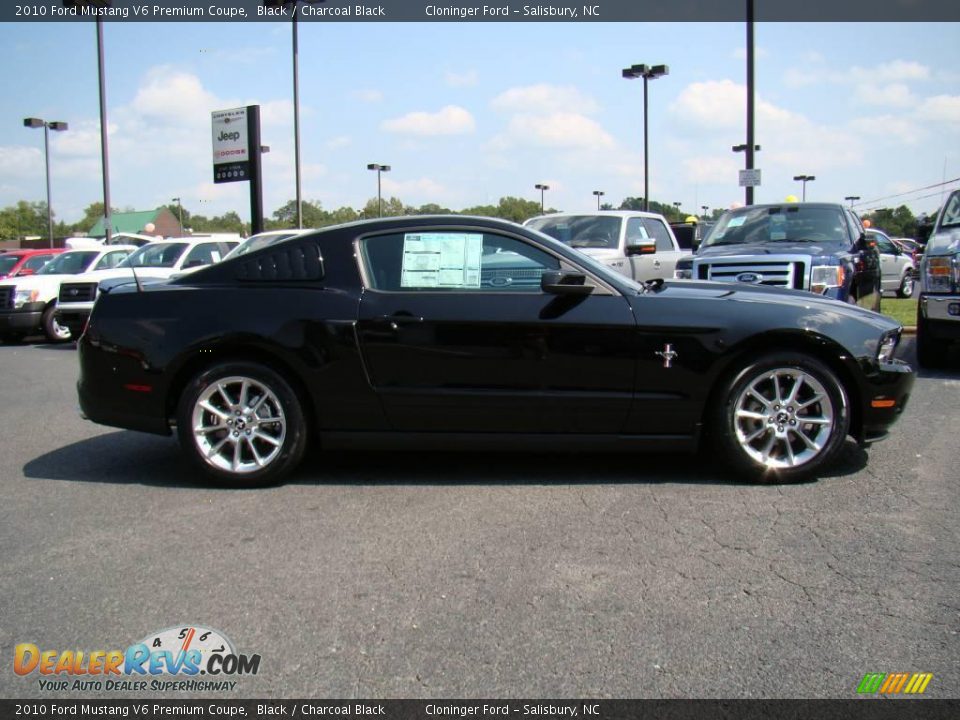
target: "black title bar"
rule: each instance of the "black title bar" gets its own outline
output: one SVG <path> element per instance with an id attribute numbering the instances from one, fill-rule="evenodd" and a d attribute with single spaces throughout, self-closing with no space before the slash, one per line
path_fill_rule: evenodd
<path id="1" fill-rule="evenodd" d="M 565 0 L 493 0 L 489 2 L 409 0 L 382 0 L 378 2 L 335 0 L 300 2 L 277 0 L 165 0 L 153 3 L 127 0 L 41 0 L 32 3 L 8 0 L 0 4 L 0 20 L 7 22 L 58 22 L 97 19 L 114 22 L 242 22 L 291 21 L 296 13 L 297 21 L 338 22 L 645 22 L 676 21 L 710 22 L 719 21 L 745 22 L 747 0 L 584 0 L 580 2 Z M 757 22 L 960 22 L 960 3 L 953 0 L 755 0 L 755 13 Z"/>

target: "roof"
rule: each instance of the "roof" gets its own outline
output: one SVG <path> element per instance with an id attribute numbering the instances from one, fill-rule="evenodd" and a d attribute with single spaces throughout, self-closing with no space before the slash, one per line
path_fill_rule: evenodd
<path id="1" fill-rule="evenodd" d="M 574 216 L 589 216 L 602 217 L 607 216 L 625 218 L 633 217 L 664 218 L 662 214 L 651 211 L 629 210 L 588 210 L 579 212 L 575 211 L 552 213 L 536 216 L 530 219 L 554 218 Z"/>
<path id="2" fill-rule="evenodd" d="M 141 233 L 148 223 L 155 223 L 158 215 L 164 208 L 158 208 L 153 210 L 132 212 L 114 213 L 111 216 L 112 232 Z M 104 218 L 100 218 L 88 232 L 89 236 L 98 237 L 106 236 Z"/>

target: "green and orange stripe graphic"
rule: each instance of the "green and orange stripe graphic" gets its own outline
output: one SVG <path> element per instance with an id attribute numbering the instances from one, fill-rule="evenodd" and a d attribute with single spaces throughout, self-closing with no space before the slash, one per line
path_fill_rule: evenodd
<path id="1" fill-rule="evenodd" d="M 857 693 L 864 694 L 872 694 L 876 693 L 885 694 L 923 694 L 933 677 L 933 673 L 866 673 L 857 689 Z"/>

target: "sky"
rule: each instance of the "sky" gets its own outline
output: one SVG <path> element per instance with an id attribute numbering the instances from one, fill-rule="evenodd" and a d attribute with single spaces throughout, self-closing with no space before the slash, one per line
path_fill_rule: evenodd
<path id="1" fill-rule="evenodd" d="M 329 210 L 346 205 L 357 208 L 376 195 L 376 175 L 365 168 L 369 162 L 392 165 L 383 178 L 383 194 L 415 206 L 433 202 L 457 210 L 512 196 L 540 200 L 535 183 L 547 184 L 546 205 L 569 211 L 596 208 L 595 189 L 616 207 L 627 196 L 643 196 L 642 81 L 622 79 L 621 68 L 640 63 L 669 65 L 669 75 L 649 83 L 650 198 L 696 212 L 702 206 L 725 208 L 745 198 L 737 174 L 745 159 L 730 148 L 745 141 L 745 26 L 741 23 L 299 23 L 303 197 Z M 777 202 L 802 190 L 794 175 L 815 175 L 806 188 L 807 200 L 838 201 L 856 194 L 860 211 L 905 204 L 918 214 L 940 206 L 942 188 L 920 190 L 960 176 L 960 25 L 925 23 L 758 23 L 756 27 L 756 166 L 763 171 L 755 202 Z M 290 25 L 285 23 L 109 23 L 104 25 L 112 206 L 148 210 L 179 196 L 189 211 L 209 216 L 233 210 L 250 219 L 247 183 L 213 185 L 210 112 L 250 104 L 261 104 L 263 142 L 272 148 L 264 158 L 264 208 L 266 216 L 295 196 Z M 102 200 L 95 31 L 89 23 L 0 23 L 0 62 L 6 70 L 0 83 L 0 206 L 45 199 L 42 132 L 22 127 L 25 116 L 69 122 L 69 131 L 51 134 L 52 204 L 57 218 L 74 223 L 91 202 Z"/>

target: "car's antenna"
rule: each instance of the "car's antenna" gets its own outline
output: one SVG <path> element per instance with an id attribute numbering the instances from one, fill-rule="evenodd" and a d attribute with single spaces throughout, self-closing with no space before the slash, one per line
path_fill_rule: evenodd
<path id="1" fill-rule="evenodd" d="M 138 292 L 142 292 L 142 286 L 136 273 L 135 269 L 135 265 L 131 263 L 131 269 L 136 286 Z"/>

